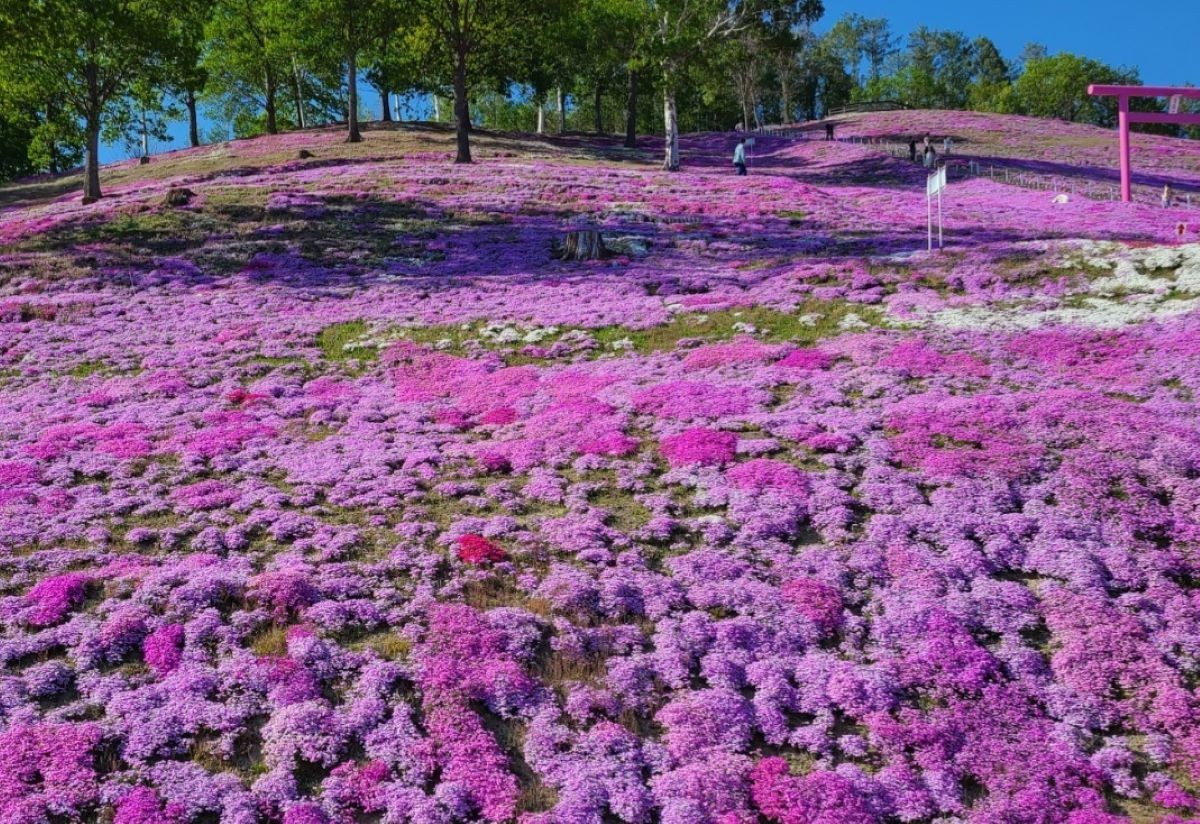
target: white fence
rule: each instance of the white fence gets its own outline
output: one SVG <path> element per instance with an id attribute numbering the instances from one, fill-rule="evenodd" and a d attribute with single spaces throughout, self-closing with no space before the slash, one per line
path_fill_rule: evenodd
<path id="1" fill-rule="evenodd" d="M 1035 190 L 1072 195 L 1098 200 L 1120 201 L 1119 181 L 1086 180 L 1075 176 L 1033 172 L 993 162 L 982 162 L 952 146 L 952 153 L 948 158 L 943 155 L 940 159 L 947 164 L 952 178 L 963 179 L 974 177 L 986 177 L 993 181 Z M 901 159 L 909 159 L 909 145 L 882 138 L 858 137 L 838 138 L 839 142 L 867 146 Z M 1161 205 L 1161 189 L 1144 185 L 1134 185 L 1133 197 L 1135 201 L 1155 205 Z M 1186 192 L 1176 192 L 1174 206 L 1200 209 L 1200 193 Z M 935 148 L 939 148 L 941 143 L 935 143 Z"/>

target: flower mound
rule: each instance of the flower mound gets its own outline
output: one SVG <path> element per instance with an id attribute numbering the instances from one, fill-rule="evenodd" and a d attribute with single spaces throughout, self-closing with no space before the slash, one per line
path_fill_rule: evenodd
<path id="1" fill-rule="evenodd" d="M 702 428 L 693 428 L 676 435 L 666 437 L 661 441 L 660 450 L 671 466 L 681 466 L 693 464 L 706 465 L 718 465 L 730 462 L 736 453 L 737 436 L 731 433 Z"/>
<path id="2" fill-rule="evenodd" d="M 478 566 L 505 561 L 508 557 L 507 553 L 499 546 L 485 537 L 475 534 L 468 534 L 458 537 L 456 554 L 459 559 L 468 564 Z"/>

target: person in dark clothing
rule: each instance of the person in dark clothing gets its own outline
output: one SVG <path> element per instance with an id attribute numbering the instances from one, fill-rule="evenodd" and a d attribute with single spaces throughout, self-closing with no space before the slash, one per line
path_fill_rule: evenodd
<path id="1" fill-rule="evenodd" d="M 834 140 L 834 135 L 835 125 L 832 121 L 825 124 L 825 138 L 828 142 Z"/>
<path id="2" fill-rule="evenodd" d="M 916 162 L 917 158 L 917 143 L 915 138 L 909 140 L 908 147 L 910 155 L 910 162 Z"/>

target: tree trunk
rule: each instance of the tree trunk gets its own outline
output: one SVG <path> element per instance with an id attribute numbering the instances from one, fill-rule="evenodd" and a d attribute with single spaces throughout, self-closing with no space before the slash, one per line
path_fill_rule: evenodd
<path id="1" fill-rule="evenodd" d="M 664 88 L 665 153 L 663 169 L 667 171 L 678 171 L 680 167 L 679 138 L 675 91 L 668 81 Z"/>
<path id="2" fill-rule="evenodd" d="M 381 118 L 383 122 L 392 122 L 392 116 L 390 100 L 390 93 L 385 89 L 381 89 L 380 91 L 382 103 L 382 111 Z"/>
<path id="3" fill-rule="evenodd" d="M 197 105 L 195 93 L 194 89 L 188 88 L 185 93 L 185 104 L 188 112 L 189 128 L 189 139 L 191 147 L 198 147 L 200 143 L 198 124 Z"/>
<path id="4" fill-rule="evenodd" d="M 536 128 L 537 134 L 542 135 L 545 133 L 545 107 L 544 102 L 539 101 L 537 104 L 537 123 Z"/>
<path id="5" fill-rule="evenodd" d="M 276 111 L 276 84 L 273 71 L 268 67 L 265 72 L 265 92 L 266 96 L 265 111 L 267 120 L 266 127 L 267 133 L 271 135 L 278 134 L 278 129 Z"/>
<path id="6" fill-rule="evenodd" d="M 99 200 L 102 196 L 100 184 L 99 167 L 100 121 L 98 116 L 89 115 L 85 125 L 86 143 L 85 176 L 83 199 L 84 204 Z"/>
<path id="7" fill-rule="evenodd" d="M 48 171 L 52 174 L 57 174 L 59 171 L 59 159 L 57 146 L 57 142 L 50 138 L 48 145 Z M 55 108 L 52 101 L 46 103 L 45 112 L 45 121 L 48 126 L 54 122 L 55 118 Z"/>
<path id="8" fill-rule="evenodd" d="M 88 109 L 85 120 L 86 151 L 83 202 L 87 204 L 99 200 L 102 196 L 99 172 L 100 114 L 102 107 L 99 86 L 98 68 L 93 64 L 89 64 L 85 70 Z"/>
<path id="9" fill-rule="evenodd" d="M 566 113 L 565 109 L 566 103 L 566 95 L 561 85 L 557 91 L 557 97 L 559 117 L 559 134 L 564 134 L 566 130 Z"/>
<path id="10" fill-rule="evenodd" d="M 363 141 L 359 128 L 358 114 L 357 69 L 357 53 L 352 51 L 347 57 L 348 65 L 348 113 L 347 117 L 348 129 L 346 142 L 355 143 Z"/>
<path id="11" fill-rule="evenodd" d="M 456 123 L 456 136 L 457 152 L 455 162 L 461 164 L 472 163 L 469 139 L 470 123 L 467 80 L 467 54 L 460 50 L 456 57 L 453 82 L 454 88 L 454 108 Z"/>
<path id="12" fill-rule="evenodd" d="M 141 131 L 142 163 L 148 162 L 149 152 L 149 140 L 148 123 L 146 111 L 142 108 L 141 115 Z"/>
<path id="13" fill-rule="evenodd" d="M 638 96 L 638 82 L 636 70 L 627 70 L 628 78 L 626 109 L 625 140 L 624 145 L 628 148 L 636 148 L 637 142 L 637 118 Z"/>
<path id="14" fill-rule="evenodd" d="M 301 129 L 307 128 L 300 74 L 297 62 L 294 55 L 292 60 L 295 100 L 295 106 L 297 114 L 297 121 Z"/>
<path id="15" fill-rule="evenodd" d="M 781 122 L 786 125 L 792 122 L 791 97 L 790 73 L 785 65 L 780 65 L 779 69 L 780 73 L 781 95 Z"/>
<path id="16" fill-rule="evenodd" d="M 742 129 L 746 131 L 750 131 L 751 114 L 749 102 L 746 95 L 743 93 L 739 93 L 742 111 Z"/>
<path id="17" fill-rule="evenodd" d="M 603 89 L 602 84 L 598 82 L 595 87 L 594 98 L 595 117 L 594 118 L 595 130 L 597 134 L 604 134 L 602 111 L 602 101 Z"/>
<path id="18" fill-rule="evenodd" d="M 435 122 L 441 122 L 441 113 L 440 100 L 437 94 L 435 92 L 432 96 L 434 119 Z"/>
<path id="19" fill-rule="evenodd" d="M 555 244 L 555 252 L 558 259 L 566 261 L 583 261 L 603 259 L 607 254 L 602 235 L 597 230 L 580 230 L 570 232 L 560 241 Z"/>

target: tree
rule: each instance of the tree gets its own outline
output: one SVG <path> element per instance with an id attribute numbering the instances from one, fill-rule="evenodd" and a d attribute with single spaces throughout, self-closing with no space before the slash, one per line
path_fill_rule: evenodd
<path id="1" fill-rule="evenodd" d="M 737 33 L 747 25 L 746 5 L 742 0 L 648 0 L 653 19 L 650 43 L 651 51 L 663 83 L 665 148 L 663 168 L 669 171 L 677 171 L 680 166 L 677 96 L 683 73 L 689 62 L 704 54 L 710 44 Z"/>
<path id="2" fill-rule="evenodd" d="M 200 145 L 197 108 L 198 98 L 206 84 L 207 73 L 201 61 L 203 52 L 205 27 L 212 13 L 214 0 L 176 0 L 170 18 L 170 47 L 167 53 L 165 87 L 182 101 L 188 114 L 189 144 L 194 147 Z"/>
<path id="3" fill-rule="evenodd" d="M 1109 100 L 1091 97 L 1087 92 L 1088 85 L 1094 83 L 1111 84 L 1140 83 L 1136 71 L 1115 68 L 1089 58 L 1063 52 L 1052 56 L 1034 59 L 1026 63 L 1024 71 L 1014 84 L 1013 93 L 1018 113 L 1088 123 L 1101 126 L 1111 126 L 1115 121 L 1115 104 Z"/>
<path id="4" fill-rule="evenodd" d="M 910 36 L 902 71 L 904 96 L 910 104 L 925 108 L 960 109 L 965 108 L 969 99 L 971 82 L 974 71 L 975 57 L 971 42 L 960 32 L 933 30 L 921 25 Z"/>
<path id="5" fill-rule="evenodd" d="M 574 34 L 566 43 L 567 47 L 563 60 L 567 65 L 567 73 L 574 75 L 576 85 L 591 92 L 593 127 L 597 133 L 603 132 L 603 100 L 605 92 L 620 85 L 624 87 L 627 138 L 631 119 L 636 138 L 637 79 L 636 70 L 648 21 L 645 0 L 579 0 L 566 25 Z"/>
<path id="6" fill-rule="evenodd" d="M 829 53 L 838 57 L 856 86 L 863 85 L 862 67 L 865 61 L 868 68 L 867 80 L 878 82 L 881 77 L 884 66 L 888 58 L 896 52 L 896 45 L 887 20 L 880 18 L 866 18 L 851 12 L 840 18 L 827 35 L 826 49 Z"/>
<path id="7" fill-rule="evenodd" d="M 752 117 L 756 127 L 761 125 L 758 107 L 759 90 L 766 64 L 766 55 L 761 34 L 753 26 L 748 26 L 733 37 L 729 52 L 729 73 L 732 77 L 734 88 L 741 110 L 741 122 L 745 129 L 751 129 Z"/>
<path id="8" fill-rule="evenodd" d="M 417 41 L 423 43 L 426 54 L 425 65 L 433 69 L 432 73 L 441 77 L 449 76 L 453 91 L 456 128 L 456 163 L 471 163 L 469 96 L 473 87 L 489 78 L 494 79 L 511 73 L 511 67 L 517 62 L 513 55 L 527 33 L 548 25 L 562 11 L 562 1 L 530 3 L 525 0 L 410 0 L 408 13 L 421 33 Z"/>
<path id="9" fill-rule="evenodd" d="M 77 119 L 64 109 L 61 99 L 51 98 L 39 105 L 32 104 L 13 88 L 11 84 L 0 83 L 0 181 L 40 171 L 47 171 L 54 174 L 77 165 L 83 156 L 84 139 Z"/>
<path id="10" fill-rule="evenodd" d="M 994 43 L 989 38 L 979 37 L 973 43 L 974 60 L 973 79 L 969 95 L 969 105 L 972 110 L 995 111 L 1003 111 L 1011 94 L 1011 68 Z"/>
<path id="11" fill-rule="evenodd" d="M 1030 42 L 1025 45 L 1015 61 L 1015 68 L 1018 74 L 1023 73 L 1026 67 L 1035 60 L 1044 59 L 1050 55 L 1045 45 L 1037 42 Z"/>
<path id="12" fill-rule="evenodd" d="M 826 115 L 829 111 L 850 101 L 855 89 L 855 80 L 844 61 L 842 53 L 831 32 L 822 37 L 809 39 L 803 46 L 798 59 L 801 68 L 798 87 L 799 106 L 807 118 L 814 119 Z"/>
<path id="13" fill-rule="evenodd" d="M 293 38 L 290 4 L 283 0 L 216 0 L 206 28 L 207 47 L 203 64 L 208 73 L 212 93 L 224 98 L 226 111 L 232 113 L 250 107 L 261 109 L 266 120 L 259 127 L 271 135 L 279 132 L 280 118 L 278 100 L 282 85 L 293 71 L 293 62 L 298 45 Z M 257 130 L 239 126 L 235 119 L 235 133 L 247 134 Z"/>
<path id="14" fill-rule="evenodd" d="M 92 202 L 101 197 L 98 153 L 103 122 L 122 103 L 135 80 L 145 80 L 161 68 L 162 55 L 169 45 L 164 33 L 170 28 L 164 0 L 90 0 L 84 4 L 73 0 L 0 0 L 0 63 L 7 68 L 0 81 L 8 92 L 36 106 L 52 99 L 61 101 L 66 110 L 83 124 L 86 152 L 83 201 Z"/>
<path id="15" fill-rule="evenodd" d="M 36 170 L 31 157 L 31 153 L 36 125 L 35 117 L 32 112 L 14 109 L 0 109 L 0 181 L 5 181 L 25 175 Z"/>
<path id="16" fill-rule="evenodd" d="M 763 48 L 773 63 L 780 88 L 780 118 L 782 122 L 790 122 L 792 118 L 792 86 L 798 55 L 805 42 L 811 38 L 811 25 L 824 14 L 823 0 L 783 0 L 783 2 L 768 2 L 761 13 Z"/>
<path id="17" fill-rule="evenodd" d="M 347 83 L 347 142 L 358 142 L 362 140 L 358 116 L 358 75 L 361 55 L 385 41 L 404 18 L 404 9 L 398 0 L 306 0 L 302 15 L 305 34 L 313 38 L 320 44 L 322 52 L 336 54 L 344 64 Z"/>

